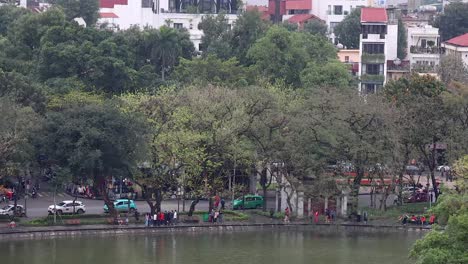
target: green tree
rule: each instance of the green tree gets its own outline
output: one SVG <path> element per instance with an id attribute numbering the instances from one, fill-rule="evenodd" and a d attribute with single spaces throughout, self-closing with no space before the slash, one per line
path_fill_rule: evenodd
<path id="1" fill-rule="evenodd" d="M 253 69 L 257 74 L 265 76 L 270 82 L 283 81 L 289 85 L 300 87 L 300 74 L 309 62 L 313 62 L 320 64 L 336 58 L 336 50 L 327 40 L 321 37 L 301 32 L 290 32 L 284 28 L 279 26 L 273 26 L 267 31 L 266 35 L 257 41 L 248 52 L 248 57 L 254 62 Z"/>
<path id="2" fill-rule="evenodd" d="M 437 199 L 438 195 L 437 186 L 434 172 L 437 165 L 437 155 L 436 144 L 445 141 L 448 137 L 448 129 L 447 125 L 448 119 L 446 107 L 444 107 L 442 94 L 445 90 L 445 86 L 433 77 L 429 76 L 420 76 L 416 74 L 407 79 L 404 78 L 394 81 L 388 83 L 385 88 L 385 93 L 388 99 L 398 107 L 402 109 L 405 114 L 405 120 L 411 124 L 411 129 L 408 135 L 409 141 L 419 153 L 424 163 L 428 166 L 430 178 Z"/>
<path id="3" fill-rule="evenodd" d="M 339 23 L 334 29 L 334 35 L 338 38 L 339 42 L 349 49 L 359 49 L 359 40 L 361 29 L 360 19 L 361 15 L 361 8 L 356 8 Z"/>
<path id="4" fill-rule="evenodd" d="M 133 177 L 137 170 L 138 164 L 145 160 L 146 138 L 146 124 L 140 116 L 135 114 L 122 112 L 110 103 L 89 95 L 77 93 L 73 93 L 64 96 L 62 102 L 68 102 L 54 109 L 58 110 L 48 112 L 43 133 L 38 139 L 38 145 L 40 152 L 46 154 L 52 163 L 62 169 L 67 169 L 77 179 L 88 179 L 93 181 L 96 188 L 102 196 L 112 215 L 117 216 L 108 194 L 107 183 L 111 176 L 118 177 Z"/>
<path id="5" fill-rule="evenodd" d="M 458 3 L 454 2 L 449 4 L 450 5 L 445 6 L 443 14 L 436 18 L 435 22 L 435 26 L 440 29 L 441 35 L 441 40 L 445 41 L 457 36 L 464 34 L 468 31 L 468 22 L 466 18 L 468 15 L 468 3 Z"/>
<path id="6" fill-rule="evenodd" d="M 401 18 L 398 21 L 398 33 L 397 52 L 397 57 L 401 59 L 407 58 L 406 57 L 407 53 L 406 48 L 407 50 L 407 39 L 406 28 Z"/>
<path id="7" fill-rule="evenodd" d="M 431 211 L 436 214 L 439 224 L 446 224 L 445 230 L 434 229 L 421 240 L 416 241 L 411 251 L 411 257 L 417 261 L 416 263 L 432 263 L 436 264 L 449 263 L 464 263 L 468 261 L 468 254 L 466 250 L 468 243 L 468 206 L 468 198 L 466 184 L 468 177 L 468 156 L 464 156 L 457 161 L 455 165 L 459 179 L 457 185 L 460 186 L 458 192 L 448 191 L 441 196 L 440 200 L 437 204 Z"/>
<path id="8" fill-rule="evenodd" d="M 347 67 L 342 63 L 338 61 L 331 61 L 323 65 L 319 66 L 314 63 L 309 63 L 307 67 L 302 71 L 301 76 L 301 81 L 304 88 L 309 89 L 318 89 L 324 86 L 327 86 L 339 88 L 346 88 L 350 87 L 352 81 L 352 77 Z"/>
<path id="9" fill-rule="evenodd" d="M 448 54 L 441 57 L 440 62 L 437 68 L 437 72 L 441 79 L 441 81 L 448 85 L 453 81 L 458 82 L 464 82 L 468 80 L 468 70 L 463 61 L 461 57 L 454 54 Z"/>
<path id="10" fill-rule="evenodd" d="M 268 25 L 261 17 L 261 14 L 257 11 L 246 11 L 240 15 L 237 19 L 235 24 L 232 30 L 232 36 L 230 42 L 233 49 L 233 55 L 238 59 L 241 64 L 246 65 L 251 64 L 247 57 L 247 53 L 250 48 L 258 39 L 264 35 L 267 29 Z"/>
<path id="11" fill-rule="evenodd" d="M 72 20 L 76 18 L 83 18 L 83 19 L 88 27 L 94 26 L 99 17 L 99 0 L 53 0 L 52 3 L 57 5 L 63 8 L 64 12 L 69 20 Z"/>
<path id="12" fill-rule="evenodd" d="M 304 24 L 304 26 L 303 30 L 308 33 L 321 36 L 326 37 L 326 36 L 328 29 L 327 25 L 322 21 L 317 19 L 314 19 Z"/>
<path id="13" fill-rule="evenodd" d="M 232 57 L 233 51 L 230 41 L 232 38 L 232 31 L 229 24 L 225 14 L 221 13 L 213 17 L 212 15 L 203 17 L 203 21 L 199 24 L 199 28 L 203 31 L 203 35 L 201 40 L 203 55 L 206 56 L 211 54 L 216 56 L 222 59 L 227 59 Z"/>
<path id="14" fill-rule="evenodd" d="M 184 83 L 191 84 L 205 84 L 209 83 L 213 84 L 230 86 L 243 85 L 247 84 L 248 73 L 246 68 L 240 65 L 238 61 L 234 58 L 227 60 L 221 60 L 213 55 L 209 55 L 204 58 L 194 58 L 193 60 L 181 59 L 180 64 L 176 67 L 174 75 L 176 79 Z"/>
<path id="15" fill-rule="evenodd" d="M 7 32 L 12 23 L 13 23 L 18 19 L 23 16 L 29 13 L 28 9 L 21 8 L 11 5 L 3 5 L 1 6 L 0 7 L 0 35 L 6 35 Z"/>
<path id="16" fill-rule="evenodd" d="M 0 97 L 0 179 L 2 175 L 19 175 L 17 171 L 26 169 L 31 163 L 35 156 L 34 146 L 31 143 L 36 131 L 40 128 L 42 121 L 41 117 L 30 107 L 24 107 L 15 103 L 14 101 L 7 97 Z"/>

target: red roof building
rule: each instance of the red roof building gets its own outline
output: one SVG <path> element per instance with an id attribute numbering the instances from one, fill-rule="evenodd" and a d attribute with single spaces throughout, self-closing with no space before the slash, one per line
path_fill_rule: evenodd
<path id="1" fill-rule="evenodd" d="M 465 34 L 460 36 L 458 36 L 456 37 L 446 41 L 445 43 L 447 43 L 455 46 L 462 47 L 468 47 L 468 33 Z"/>
<path id="2" fill-rule="evenodd" d="M 296 14 L 298 15 L 294 15 L 287 20 L 290 24 L 291 23 L 297 24 L 300 29 L 302 29 L 305 23 L 312 20 L 318 20 L 324 23 L 325 23 L 324 21 L 312 14 Z"/>
<path id="3" fill-rule="evenodd" d="M 285 6 L 286 10 L 311 10 L 312 8 L 312 1 L 310 0 L 287 0 Z"/>
<path id="4" fill-rule="evenodd" d="M 119 18 L 115 13 L 107 12 L 101 12 L 100 14 L 100 18 Z"/>
<path id="5" fill-rule="evenodd" d="M 361 23 L 386 23 L 388 22 L 388 18 L 387 13 L 385 8 L 362 8 L 361 11 Z"/>

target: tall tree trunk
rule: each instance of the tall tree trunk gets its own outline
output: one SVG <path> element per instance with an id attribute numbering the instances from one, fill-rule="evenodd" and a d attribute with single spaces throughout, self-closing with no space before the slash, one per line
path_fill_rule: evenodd
<path id="1" fill-rule="evenodd" d="M 100 175 L 96 177 L 104 202 L 106 206 L 107 205 L 109 213 L 113 218 L 117 218 L 118 214 L 114 207 L 114 205 L 110 198 L 109 197 L 107 189 L 106 181 L 104 176 Z"/>
<path id="2" fill-rule="evenodd" d="M 189 218 L 190 216 L 191 218 L 195 210 L 196 205 L 197 205 L 200 199 L 198 197 L 191 203 L 190 208 L 188 214 Z"/>

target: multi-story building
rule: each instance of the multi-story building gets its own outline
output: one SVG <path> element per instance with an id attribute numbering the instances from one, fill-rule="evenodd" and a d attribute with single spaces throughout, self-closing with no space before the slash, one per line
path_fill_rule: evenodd
<path id="1" fill-rule="evenodd" d="M 360 82 L 359 89 L 362 94 L 376 93 L 386 82 L 387 76 L 387 61 L 398 61 L 397 54 L 397 46 L 398 24 L 394 9 L 376 8 L 361 8 L 361 15 L 360 53 L 360 61 L 359 74 Z"/>
<path id="2" fill-rule="evenodd" d="M 408 27 L 407 32 L 407 42 L 408 46 L 407 51 L 407 56 L 410 63 L 411 70 L 423 73 L 431 73 L 436 71 L 436 67 L 439 63 L 440 57 L 440 37 L 438 28 L 435 28 L 429 25 L 421 25 L 423 26 L 412 27 Z"/>
<path id="3" fill-rule="evenodd" d="M 222 11 L 227 13 L 226 18 L 230 26 L 237 18 L 238 3 L 237 0 L 145 0 L 138 1 L 118 0 L 100 0 L 100 18 L 98 23 L 102 24 L 106 23 L 112 27 L 120 29 L 127 29 L 133 26 L 158 28 L 164 25 L 176 28 L 184 28 L 188 30 L 191 39 L 196 49 L 200 49 L 202 33 L 198 26 L 202 19 L 209 14 L 215 14 Z"/>
<path id="4" fill-rule="evenodd" d="M 454 38 L 453 38 L 442 43 L 442 47 L 446 48 L 445 49 L 446 54 L 454 54 L 458 56 L 463 60 L 464 64 L 468 67 L 468 33 L 465 34 Z"/>
<path id="5" fill-rule="evenodd" d="M 326 22 L 329 30 L 329 38 L 336 44 L 334 32 L 334 28 L 353 10 L 358 7 L 363 7 L 372 6 L 374 0 L 308 0 L 312 2 L 312 14 L 313 14 L 321 19 Z"/>

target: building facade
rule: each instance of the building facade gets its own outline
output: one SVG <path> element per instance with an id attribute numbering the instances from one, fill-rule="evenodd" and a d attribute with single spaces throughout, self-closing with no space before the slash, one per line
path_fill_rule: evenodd
<path id="1" fill-rule="evenodd" d="M 455 54 L 455 55 L 460 57 L 464 63 L 467 68 L 468 66 L 468 33 L 465 34 L 448 40 L 442 44 L 442 47 L 445 48 L 445 53 L 448 54 Z"/>
<path id="2" fill-rule="evenodd" d="M 408 43 L 407 49 L 408 59 L 410 63 L 411 70 L 422 73 L 432 73 L 436 71 L 436 66 L 439 64 L 441 51 L 440 46 L 440 37 L 438 28 L 435 28 L 429 25 L 422 25 L 424 26 L 408 27 L 407 30 L 407 45 Z"/>
<path id="3" fill-rule="evenodd" d="M 394 9 L 376 8 L 362 8 L 361 13 L 360 55 L 360 60 L 359 75 L 360 80 L 359 89 L 362 94 L 374 93 L 383 87 L 387 80 L 387 61 L 397 61 L 397 46 L 398 24 Z"/>
<path id="4" fill-rule="evenodd" d="M 372 6 L 373 2 L 372 0 L 308 0 L 312 2 L 312 14 L 313 14 L 321 19 L 326 22 L 329 30 L 329 38 L 336 44 L 337 44 L 334 33 L 334 28 L 353 10 L 359 7 L 365 7 Z"/>
<path id="5" fill-rule="evenodd" d="M 216 14 L 222 11 L 227 13 L 226 18 L 230 26 L 237 18 L 237 0 L 218 0 L 214 1 L 202 0 L 140 0 L 136 1 L 120 0 L 100 0 L 100 18 L 97 24 L 105 24 L 112 28 L 124 30 L 133 26 L 158 28 L 164 25 L 175 28 L 180 29 L 184 28 L 188 30 L 191 39 L 194 44 L 196 50 L 200 50 L 201 46 L 201 39 L 203 32 L 199 29 L 199 25 L 204 17 L 210 14 Z"/>

